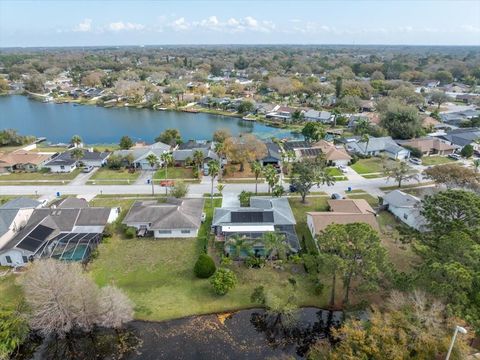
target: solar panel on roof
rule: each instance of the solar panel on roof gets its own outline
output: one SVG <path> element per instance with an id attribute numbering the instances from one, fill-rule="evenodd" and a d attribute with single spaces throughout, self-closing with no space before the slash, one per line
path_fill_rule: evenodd
<path id="1" fill-rule="evenodd" d="M 44 242 L 33 238 L 29 236 L 28 236 L 22 240 L 17 246 L 17 248 L 23 249 L 31 252 L 35 252 L 43 243 Z"/>
<path id="2" fill-rule="evenodd" d="M 38 225 L 29 235 L 31 237 L 42 241 L 47 239 L 48 237 L 54 230 L 48 227 L 42 225 Z"/>
<path id="3" fill-rule="evenodd" d="M 234 223 L 256 223 L 273 222 L 273 213 L 271 212 L 232 212 L 231 215 L 231 222 Z"/>

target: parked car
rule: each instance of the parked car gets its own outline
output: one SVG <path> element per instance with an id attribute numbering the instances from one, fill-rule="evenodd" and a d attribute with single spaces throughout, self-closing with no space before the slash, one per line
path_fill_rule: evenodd
<path id="1" fill-rule="evenodd" d="M 94 167 L 90 165 L 86 166 L 85 166 L 82 171 L 84 173 L 88 173 L 92 171 Z"/>
<path id="2" fill-rule="evenodd" d="M 204 176 L 208 176 L 209 174 L 209 169 L 208 164 L 204 164 L 203 168 L 203 172 Z"/>
<path id="3" fill-rule="evenodd" d="M 348 169 L 345 165 L 339 165 L 337 168 L 343 173 L 347 173 Z"/>
<path id="4" fill-rule="evenodd" d="M 337 193 L 333 193 L 331 196 L 331 199 L 338 200 L 343 199 L 345 198 L 341 195 Z"/>
<path id="5" fill-rule="evenodd" d="M 461 156 L 457 154 L 451 153 L 453 154 L 449 154 L 448 157 L 449 158 L 455 160 L 460 160 L 461 158 Z"/>
<path id="6" fill-rule="evenodd" d="M 422 160 L 414 157 L 412 157 L 408 160 L 413 164 L 417 165 L 421 165 L 422 164 Z"/>
<path id="7" fill-rule="evenodd" d="M 290 183 L 289 188 L 290 192 L 297 192 L 297 189 L 295 185 L 291 184 Z"/>

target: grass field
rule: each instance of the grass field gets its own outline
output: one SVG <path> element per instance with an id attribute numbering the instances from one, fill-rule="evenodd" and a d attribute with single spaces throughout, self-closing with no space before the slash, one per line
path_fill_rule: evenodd
<path id="1" fill-rule="evenodd" d="M 87 183 L 90 184 L 98 183 L 99 184 L 129 184 L 134 183 L 139 176 L 140 172 L 131 173 L 127 170 L 113 170 L 105 168 L 100 168 L 89 180 Z"/>
<path id="2" fill-rule="evenodd" d="M 81 171 L 80 169 L 76 169 L 70 173 L 42 173 L 38 172 L 24 173 L 15 173 L 0 175 L 0 185 L 54 185 L 65 184 L 69 182 L 79 175 Z"/>
<path id="3" fill-rule="evenodd" d="M 378 173 L 382 173 L 384 164 L 387 166 L 393 166 L 396 162 L 387 158 L 383 163 L 381 158 L 375 157 L 364 159 L 359 159 L 355 164 L 351 165 L 351 168 L 361 175 L 365 174 Z"/>
<path id="4" fill-rule="evenodd" d="M 193 174 L 193 169 L 191 168 L 177 167 L 169 167 L 167 171 L 167 179 L 194 179 Z M 156 171 L 154 175 L 154 179 L 164 180 L 165 179 L 165 169 L 160 169 Z"/>
<path id="5" fill-rule="evenodd" d="M 306 212 L 313 211 L 324 211 L 328 210 L 328 205 L 327 203 L 328 197 L 321 197 L 307 196 L 306 200 L 306 204 L 301 204 L 301 198 L 296 197 L 294 198 L 289 198 L 289 202 L 292 209 L 292 211 L 297 222 L 296 229 L 297 234 L 301 243 L 304 238 L 306 250 L 308 252 L 317 252 L 317 249 L 313 241 L 313 239 L 309 229 L 308 228 L 306 222 Z"/>
<path id="6" fill-rule="evenodd" d="M 336 181 L 343 181 L 347 180 L 347 178 L 344 173 L 337 168 L 335 167 L 330 167 L 328 168 L 327 169 L 327 173 L 330 175 L 335 177 L 336 179 Z"/>
<path id="7" fill-rule="evenodd" d="M 426 166 L 439 165 L 453 162 L 456 161 L 447 157 L 441 156 L 424 156 L 426 157 L 422 157 L 422 165 Z"/>
<path id="8" fill-rule="evenodd" d="M 202 240 L 209 232 L 213 212 L 209 200 L 205 199 L 205 210 L 208 218 L 199 230 L 199 239 L 139 239 L 125 240 L 118 234 L 99 245 L 99 256 L 89 266 L 90 273 L 99 285 L 114 284 L 124 290 L 135 304 L 135 318 L 139 319 L 159 321 L 199 314 L 222 312 L 252 307 L 250 296 L 256 286 L 264 286 L 265 290 L 283 297 L 290 286 L 289 279 L 294 278 L 297 283 L 295 293 L 299 305 L 310 306 L 324 306 L 327 301 L 327 291 L 321 296 L 314 294 L 311 282 L 300 267 L 300 271 L 292 271 L 293 265 L 286 265 L 284 270 L 274 269 L 268 265 L 261 269 L 249 269 L 242 265 L 231 265 L 230 267 L 236 274 L 238 282 L 236 288 L 223 297 L 214 294 L 208 280 L 195 278 L 193 271 L 194 264 L 203 247 Z M 100 199 L 94 204 L 105 205 L 113 205 L 114 199 Z M 222 199 L 214 199 L 214 207 L 220 205 Z"/>
<path id="9" fill-rule="evenodd" d="M 23 295 L 21 287 L 18 283 L 17 278 L 21 275 L 11 274 L 6 276 L 0 277 L 0 295 L 1 293 L 0 309 L 14 309 L 19 307 L 23 300 Z M 6 270 L 6 268 L 2 268 L 0 271 Z"/>

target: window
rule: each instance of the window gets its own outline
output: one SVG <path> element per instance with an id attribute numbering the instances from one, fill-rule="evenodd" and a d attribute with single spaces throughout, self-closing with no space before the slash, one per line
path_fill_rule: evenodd
<path id="1" fill-rule="evenodd" d="M 158 230 L 158 232 L 157 230 L 158 234 L 170 234 L 173 232 L 170 230 Z"/>
<path id="2" fill-rule="evenodd" d="M 184 234 L 190 234 L 190 230 L 181 230 L 181 233 Z"/>
<path id="3" fill-rule="evenodd" d="M 12 262 L 11 257 L 10 256 L 6 256 L 5 258 L 7 262 L 7 263 L 11 264 Z"/>
<path id="4" fill-rule="evenodd" d="M 64 170 L 62 169 L 65 169 L 65 166 L 61 165 L 60 168 L 60 169 Z"/>
<path id="5" fill-rule="evenodd" d="M 28 263 L 28 257 L 26 256 L 22 256 L 23 261 L 24 263 Z"/>
<path id="6" fill-rule="evenodd" d="M 408 219 L 408 215 L 405 213 L 404 213 L 403 217 L 406 221 Z"/>

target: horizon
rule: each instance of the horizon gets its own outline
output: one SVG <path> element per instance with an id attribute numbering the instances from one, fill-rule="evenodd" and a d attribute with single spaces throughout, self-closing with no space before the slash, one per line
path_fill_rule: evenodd
<path id="1" fill-rule="evenodd" d="M 123 1 L 114 3 L 109 1 L 18 1 L 0 1 L 0 48 L 100 47 L 119 46 L 162 46 L 225 45 L 330 45 L 431 46 L 480 46 L 480 2 L 464 1 L 387 1 L 298 1 L 294 3 L 266 1 L 230 1 L 227 6 L 219 7 L 220 1 Z"/>

